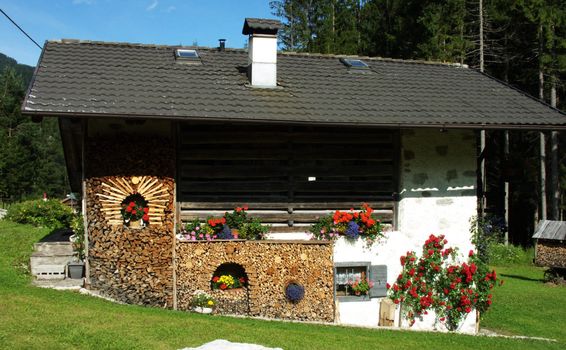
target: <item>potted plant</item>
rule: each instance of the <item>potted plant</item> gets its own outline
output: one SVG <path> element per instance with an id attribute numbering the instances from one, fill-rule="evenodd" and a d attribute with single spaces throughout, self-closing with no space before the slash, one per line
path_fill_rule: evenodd
<path id="1" fill-rule="evenodd" d="M 333 240 L 344 236 L 347 240 L 355 241 L 359 238 L 364 239 L 369 247 L 375 242 L 384 237 L 380 220 L 374 214 L 374 209 L 370 207 L 368 203 L 363 203 L 360 211 L 355 211 L 353 208 L 348 211 L 341 211 L 337 210 L 332 214 L 321 217 L 318 221 L 311 226 L 309 230 L 312 234 L 314 239 L 325 240 Z"/>
<path id="2" fill-rule="evenodd" d="M 229 274 L 225 274 L 227 275 L 215 276 L 212 279 L 212 289 L 215 290 L 219 289 L 222 290 L 235 289 L 245 287 L 247 282 L 245 277 L 235 277 Z"/>
<path id="3" fill-rule="evenodd" d="M 74 216 L 71 222 L 71 227 L 74 233 L 70 238 L 75 255 L 74 260 L 69 262 L 67 266 L 68 275 L 72 279 L 79 279 L 84 277 L 84 261 L 86 252 L 85 247 L 85 232 L 82 215 L 79 214 Z"/>
<path id="4" fill-rule="evenodd" d="M 364 297 L 364 298 L 369 294 L 369 290 L 373 287 L 373 282 L 369 281 L 363 274 L 361 279 L 357 279 L 354 281 L 350 281 L 348 284 L 351 290 L 354 295 Z"/>
<path id="5" fill-rule="evenodd" d="M 149 208 L 147 202 L 141 194 L 136 193 L 128 196 L 122 203 L 121 215 L 123 216 L 124 224 L 133 229 L 137 229 L 145 227 L 149 222 Z"/>
<path id="6" fill-rule="evenodd" d="M 244 223 L 242 225 L 239 231 L 240 235 L 240 238 L 244 239 L 253 240 L 262 240 L 269 230 L 269 227 L 261 224 L 261 220 L 258 218 L 252 218 Z"/>
<path id="7" fill-rule="evenodd" d="M 213 310 L 216 305 L 216 301 L 210 295 L 203 291 L 197 289 L 193 294 L 191 301 L 191 305 L 194 311 L 199 313 L 210 314 Z"/>

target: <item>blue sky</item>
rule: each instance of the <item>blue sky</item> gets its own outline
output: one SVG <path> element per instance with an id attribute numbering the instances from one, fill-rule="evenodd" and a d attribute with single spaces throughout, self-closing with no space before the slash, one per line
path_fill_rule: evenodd
<path id="1" fill-rule="evenodd" d="M 246 37 L 241 34 L 244 17 L 274 18 L 269 7 L 269 0 L 213 0 L 207 1 L 183 0 L 19 0 L 0 0 L 0 7 L 33 38 L 42 46 L 45 40 L 67 38 L 104 41 L 175 45 L 191 45 L 196 41 L 201 46 L 217 46 L 219 38 L 227 38 L 227 47 L 238 48 L 243 47 Z M 35 65 L 39 57 L 40 50 L 0 13 L 0 52 L 14 58 L 20 63 Z"/>

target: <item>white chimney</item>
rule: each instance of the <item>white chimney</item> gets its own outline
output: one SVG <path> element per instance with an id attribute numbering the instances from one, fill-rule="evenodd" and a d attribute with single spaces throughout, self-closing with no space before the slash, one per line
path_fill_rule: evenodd
<path id="1" fill-rule="evenodd" d="M 269 88 L 273 88 L 277 86 L 277 31 L 281 26 L 281 22 L 277 20 L 265 19 L 246 18 L 242 33 L 249 36 L 248 51 L 249 51 L 248 60 L 248 76 L 253 87 Z"/>

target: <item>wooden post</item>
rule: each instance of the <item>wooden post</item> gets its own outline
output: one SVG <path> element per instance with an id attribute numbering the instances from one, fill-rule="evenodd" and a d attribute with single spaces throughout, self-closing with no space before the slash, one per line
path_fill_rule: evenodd
<path id="1" fill-rule="evenodd" d="M 479 192 L 480 196 L 479 201 L 479 218 L 477 219 L 483 218 L 486 204 L 485 200 L 486 182 L 485 156 L 486 138 L 486 132 L 482 129 L 480 132 L 480 187 L 481 185 Z"/>
<path id="2" fill-rule="evenodd" d="M 179 204 L 177 201 L 177 182 L 179 178 L 179 174 L 177 157 L 176 156 L 174 162 L 175 166 L 175 170 L 173 186 L 173 203 L 174 207 L 173 216 L 174 214 L 173 222 L 173 226 L 172 263 L 172 306 L 173 310 L 178 310 L 177 284 L 177 276 L 176 251 L 177 241 L 176 234 L 178 227 L 181 223 L 179 222 L 180 218 L 179 211 Z M 173 142 L 177 151 L 180 147 L 178 138 L 179 130 L 178 122 L 172 122 L 171 132 L 173 133 Z"/>
<path id="3" fill-rule="evenodd" d="M 88 289 L 90 286 L 90 275 L 89 252 L 89 242 L 87 208 L 87 197 L 86 182 L 86 178 L 85 174 L 86 170 L 85 166 L 86 162 L 85 160 L 86 150 L 85 151 L 86 144 L 88 121 L 87 119 L 83 119 L 81 122 L 82 137 L 81 144 L 81 164 L 82 172 L 81 170 L 82 202 L 83 224 L 85 230 L 84 234 L 85 256 L 85 278 L 84 287 Z"/>

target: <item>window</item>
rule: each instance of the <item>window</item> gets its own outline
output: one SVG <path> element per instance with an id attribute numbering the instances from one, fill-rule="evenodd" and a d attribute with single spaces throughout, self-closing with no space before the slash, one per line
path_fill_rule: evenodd
<path id="1" fill-rule="evenodd" d="M 353 282 L 357 280 L 361 280 L 368 277 L 368 272 L 370 264 L 369 262 L 367 263 L 348 263 L 347 262 L 348 266 L 339 266 L 342 264 L 338 264 L 335 268 L 335 274 L 336 296 L 348 296 L 352 294 L 350 288 L 349 283 Z"/>
<path id="2" fill-rule="evenodd" d="M 366 278 L 373 283 L 373 287 L 369 291 L 369 296 L 370 298 L 386 296 L 387 292 L 386 286 L 387 278 L 387 265 L 373 265 L 369 262 L 339 262 L 335 264 L 335 285 L 336 297 L 341 301 L 361 301 L 352 291 L 349 282 L 352 282 Z"/>
<path id="3" fill-rule="evenodd" d="M 341 62 L 349 68 L 354 69 L 364 69 L 369 70 L 369 66 L 364 61 L 357 59 L 351 59 L 343 58 L 342 57 Z"/>
<path id="4" fill-rule="evenodd" d="M 201 63 L 200 56 L 199 56 L 197 51 L 193 49 L 176 49 L 175 52 L 175 57 L 177 61 L 184 63 L 202 64 Z"/>

